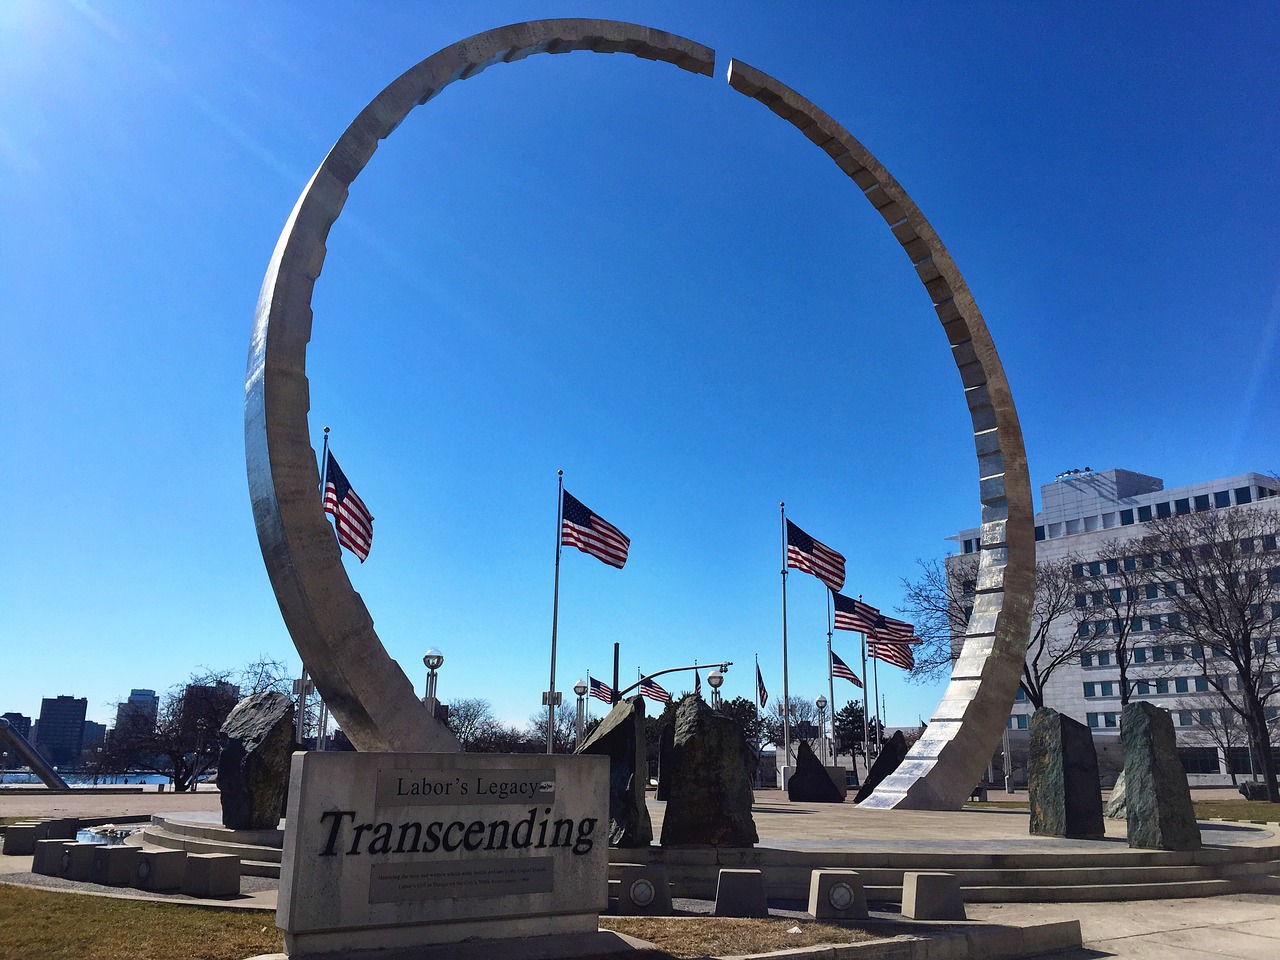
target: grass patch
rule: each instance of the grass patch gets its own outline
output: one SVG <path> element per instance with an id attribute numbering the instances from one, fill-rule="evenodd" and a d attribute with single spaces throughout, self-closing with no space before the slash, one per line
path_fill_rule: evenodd
<path id="1" fill-rule="evenodd" d="M 259 954 L 282 952 L 282 938 L 269 912 L 183 906 L 73 894 L 0 884 L 0 957 L 27 957 L 45 960 L 174 960 L 239 960 Z"/>
<path id="2" fill-rule="evenodd" d="M 711 956 L 732 956 L 827 944 L 843 944 L 880 939 L 864 930 L 839 924 L 787 919 L 769 919 L 637 917 L 602 916 L 599 921 L 602 928 L 651 942 L 665 955 L 677 958 L 695 958 Z M 786 931 L 797 927 L 802 932 L 793 934 Z"/>
<path id="3" fill-rule="evenodd" d="M 1193 804 L 1197 819 L 1220 818 L 1246 820 L 1260 820 L 1272 822 L 1280 821 L 1280 804 L 1274 804 L 1267 801 L 1249 801 L 1242 798 L 1238 800 L 1195 800 Z"/>

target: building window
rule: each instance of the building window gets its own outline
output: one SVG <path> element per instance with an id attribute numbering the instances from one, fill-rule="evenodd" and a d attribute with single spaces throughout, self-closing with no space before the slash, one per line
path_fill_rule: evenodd
<path id="1" fill-rule="evenodd" d="M 1178 749 L 1178 755 L 1187 774 L 1219 774 L 1219 762 L 1217 749 L 1213 747 L 1187 747 Z"/>
<path id="2" fill-rule="evenodd" d="M 1210 509 L 1210 497 L 1207 495 L 1197 495 L 1194 499 L 1194 504 L 1196 512 L 1202 512 Z"/>
<path id="3" fill-rule="evenodd" d="M 1105 561 L 1106 573 L 1109 574 L 1114 574 L 1119 572 L 1119 562 L 1115 559 L 1108 559 Z"/>
<path id="4" fill-rule="evenodd" d="M 1149 522 L 1152 518 L 1152 510 L 1150 506 L 1139 506 L 1138 511 L 1138 518 L 1139 522 Z"/>
<path id="5" fill-rule="evenodd" d="M 1085 698 L 1093 698 L 1097 696 L 1096 689 L 1096 684 L 1092 682 L 1085 682 L 1083 685 L 1083 690 Z"/>
<path id="6" fill-rule="evenodd" d="M 1209 689 L 1209 683 L 1207 677 L 1202 676 L 1194 677 L 1194 688 L 1196 692 L 1207 692 Z"/>
<path id="7" fill-rule="evenodd" d="M 1099 666 L 1108 666 L 1112 665 L 1112 654 L 1109 652 L 1100 652 L 1095 655 L 1096 664 Z"/>
<path id="8" fill-rule="evenodd" d="M 1148 629 L 1151 631 L 1158 631 L 1162 629 L 1163 623 L 1160 615 L 1152 615 L 1148 617 Z M 1153 648 L 1162 650 L 1158 655 L 1153 652 L 1153 659 L 1163 660 L 1163 650 L 1160 648 Z"/>
<path id="9" fill-rule="evenodd" d="M 1155 584 L 1146 584 L 1144 587 L 1145 599 L 1150 600 L 1158 599 L 1159 594 L 1159 587 Z"/>
<path id="10" fill-rule="evenodd" d="M 1015 695 L 1015 702 L 1024 702 L 1028 699 L 1025 690 L 1020 686 L 1019 686 Z"/>
<path id="11" fill-rule="evenodd" d="M 1024 714 L 1016 716 L 1017 725 L 1017 729 L 1022 730 L 1028 729 L 1029 721 L 1029 717 Z"/>
<path id="12" fill-rule="evenodd" d="M 1169 518 L 1171 514 L 1170 502 L 1161 502 L 1156 504 L 1156 516 L 1162 519 Z"/>
<path id="13" fill-rule="evenodd" d="M 1072 564 L 1072 577 L 1077 580 L 1083 578 L 1084 572 L 1083 564 L 1079 563 Z"/>
<path id="14" fill-rule="evenodd" d="M 1120 521 L 1121 525 L 1132 525 L 1134 522 L 1134 511 L 1131 509 L 1122 509 L 1120 512 Z"/>
<path id="15" fill-rule="evenodd" d="M 1104 697 L 1110 697 L 1115 696 L 1115 683 L 1111 681 L 1107 681 L 1099 684 L 1100 690 L 1100 695 Z"/>
<path id="16" fill-rule="evenodd" d="M 1175 693 L 1185 693 L 1189 692 L 1188 678 L 1184 677 L 1179 677 L 1174 679 L 1174 689 Z"/>
<path id="17" fill-rule="evenodd" d="M 1097 577 L 1102 575 L 1102 564 L 1098 561 L 1094 561 L 1089 563 L 1088 567 L 1090 576 Z"/>
<path id="18" fill-rule="evenodd" d="M 1185 659 L 1186 653 L 1184 646 L 1181 644 L 1170 646 L 1170 652 L 1171 660 L 1178 661 Z"/>
<path id="19" fill-rule="evenodd" d="M 1045 538 L 1045 528 L 1042 524 L 1035 526 L 1035 541 L 1043 541 Z"/>
<path id="20" fill-rule="evenodd" d="M 1167 679 L 1157 679 L 1155 682 L 1155 692 L 1158 694 L 1167 694 L 1169 691 L 1169 684 Z"/>
<path id="21" fill-rule="evenodd" d="M 1183 498 L 1174 501 L 1175 512 L 1180 515 L 1191 513 L 1190 502 L 1188 498 Z"/>
<path id="22" fill-rule="evenodd" d="M 1100 725 L 1100 713 L 1087 713 L 1087 723 L 1090 728 L 1098 728 Z"/>
<path id="23" fill-rule="evenodd" d="M 1137 558 L 1132 556 L 1128 556 L 1123 559 L 1123 567 L 1125 571 L 1134 571 L 1137 567 Z"/>
<path id="24" fill-rule="evenodd" d="M 1181 710 L 1177 712 L 1177 724 L 1180 726 L 1189 726 L 1193 725 L 1193 720 L 1192 711 L 1188 710 Z"/>
<path id="25" fill-rule="evenodd" d="M 1133 617 L 1131 620 L 1131 631 L 1135 633 L 1139 633 L 1143 631 L 1143 617 Z"/>
<path id="26" fill-rule="evenodd" d="M 1132 658 L 1135 663 L 1144 663 L 1147 661 L 1148 649 L 1145 647 L 1135 647 L 1132 651 Z"/>
<path id="27" fill-rule="evenodd" d="M 1230 496 L 1229 491 L 1218 491 L 1213 494 L 1214 500 L 1214 505 L 1219 508 L 1225 508 L 1230 506 Z"/>
<path id="28" fill-rule="evenodd" d="M 1103 714 L 1104 726 L 1113 728 L 1118 725 L 1118 715 L 1112 711 L 1107 713 Z"/>
<path id="29" fill-rule="evenodd" d="M 1251 488 L 1247 486 L 1243 487 L 1237 488 L 1235 492 L 1236 498 L 1236 503 L 1241 505 L 1251 503 L 1252 501 Z"/>
<path id="30" fill-rule="evenodd" d="M 1145 696 L 1151 694 L 1151 683 L 1147 680 L 1137 680 L 1134 684 L 1134 693 L 1139 696 Z"/>

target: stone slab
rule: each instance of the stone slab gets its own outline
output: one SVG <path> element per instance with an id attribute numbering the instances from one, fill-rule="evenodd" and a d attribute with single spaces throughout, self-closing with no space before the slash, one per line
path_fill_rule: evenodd
<path id="1" fill-rule="evenodd" d="M 918 920 L 966 920 L 965 908 L 958 877 L 951 873 L 928 871 L 913 872 L 909 871 L 903 875 L 902 916 Z"/>
<path id="2" fill-rule="evenodd" d="M 201 898 L 214 898 L 236 896 L 240 891 L 240 857 L 226 854 L 209 853 L 203 854 L 187 853 L 181 890 L 184 894 Z"/>
<path id="3" fill-rule="evenodd" d="M 722 917 L 768 917 L 768 907 L 762 871 L 756 869 L 720 869 L 718 878 L 713 916 Z"/>
<path id="4" fill-rule="evenodd" d="M 94 852 L 91 864 L 91 880 L 96 883 L 117 886 L 130 886 L 136 873 L 137 864 L 142 852 L 140 848 L 126 845 L 104 845 Z"/>
<path id="5" fill-rule="evenodd" d="M 277 918 L 289 956 L 322 957 L 342 952 L 410 950 L 475 938 L 594 933 L 608 897 L 608 758 L 603 756 L 334 753 L 294 754 Z"/>
<path id="6" fill-rule="evenodd" d="M 32 873 L 50 876 L 60 876 L 63 848 L 73 841 L 59 840 L 40 840 L 35 842 L 33 854 Z"/>
<path id="7" fill-rule="evenodd" d="M 180 890 L 183 884 L 186 872 L 186 850 L 142 850 L 136 866 L 132 885 L 140 889 L 158 891 Z"/>
<path id="8" fill-rule="evenodd" d="M 89 881 L 91 877 L 92 862 L 94 853 L 101 845 L 92 843 L 64 842 L 59 866 L 58 875 L 69 880 Z"/>
<path id="9" fill-rule="evenodd" d="M 842 920 L 865 919 L 868 915 L 865 891 L 861 876 L 855 871 L 825 870 L 813 870 L 811 876 L 808 904 L 808 911 L 816 920 Z"/>
<path id="10" fill-rule="evenodd" d="M 1194 814 L 1187 777 L 1178 755 L 1172 719 L 1168 711 L 1144 701 L 1136 701 L 1125 705 L 1121 717 L 1121 733 L 1124 755 L 1126 818 L 1128 829 L 1128 842 L 1131 847 L 1170 850 L 1199 850 L 1202 845 L 1201 833 Z"/>
<path id="11" fill-rule="evenodd" d="M 672 903 L 667 869 L 662 865 L 626 864 L 616 864 L 611 867 L 610 873 L 618 880 L 617 895 L 617 914 L 622 915 L 665 916 L 672 914 Z"/>

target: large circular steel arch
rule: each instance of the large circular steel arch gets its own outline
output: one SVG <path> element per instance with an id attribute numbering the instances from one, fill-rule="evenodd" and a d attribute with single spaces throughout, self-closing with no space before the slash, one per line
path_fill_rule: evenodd
<path id="1" fill-rule="evenodd" d="M 541 52 L 629 53 L 710 77 L 715 63 L 712 49 L 668 33 L 619 21 L 567 19 L 521 23 L 484 32 L 447 47 L 402 74 L 364 109 L 329 152 L 298 200 L 273 253 L 257 303 L 246 385 L 246 455 L 251 498 L 263 557 L 287 627 L 326 701 L 354 744 L 361 750 L 411 751 L 456 749 L 456 741 L 423 707 L 404 672 L 385 652 L 361 599 L 350 583 L 320 502 L 318 469 L 307 423 L 309 399 L 304 360 L 311 331 L 311 291 L 324 263 L 326 237 L 346 201 L 348 189 L 377 148 L 413 108 L 431 99 L 448 85 L 491 66 Z M 1016 411 L 993 342 L 959 272 L 931 227 L 903 190 L 861 144 L 813 105 L 761 72 L 734 61 L 728 78 L 735 89 L 765 104 L 801 129 L 850 176 L 885 220 L 908 255 L 938 312 L 960 372 L 977 447 L 983 528 L 977 599 L 960 660 L 928 730 L 896 774 L 884 782 L 866 804 L 941 809 L 959 806 L 991 756 L 1013 701 L 1025 648 L 1034 575 L 1031 492 Z"/>

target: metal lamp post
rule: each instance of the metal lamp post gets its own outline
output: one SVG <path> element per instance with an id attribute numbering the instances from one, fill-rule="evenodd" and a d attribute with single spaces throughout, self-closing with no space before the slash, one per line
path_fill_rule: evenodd
<path id="1" fill-rule="evenodd" d="M 819 715 L 819 726 L 821 750 L 820 752 L 821 760 L 825 766 L 828 762 L 827 740 L 825 722 L 825 712 L 829 702 L 825 696 L 819 695 L 815 701 L 815 706 L 817 707 Z"/>
<path id="2" fill-rule="evenodd" d="M 573 690 L 577 697 L 576 730 L 575 749 L 581 746 L 584 731 L 586 702 L 585 698 L 588 691 L 588 686 L 585 681 L 578 679 L 573 686 Z"/>
<path id="3" fill-rule="evenodd" d="M 428 670 L 426 682 L 426 693 L 423 702 L 435 717 L 439 703 L 437 697 L 437 672 L 444 662 L 444 656 L 438 649 L 433 647 L 428 650 L 424 656 L 423 661 Z"/>
<path id="4" fill-rule="evenodd" d="M 719 708 L 721 704 L 720 688 L 724 680 L 722 669 L 717 668 L 710 671 L 707 677 L 708 683 L 712 690 L 711 697 L 711 707 L 715 709 Z"/>

